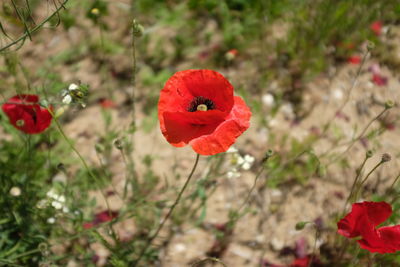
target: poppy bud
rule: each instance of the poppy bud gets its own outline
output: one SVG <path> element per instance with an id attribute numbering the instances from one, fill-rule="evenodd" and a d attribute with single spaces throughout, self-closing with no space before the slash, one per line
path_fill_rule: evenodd
<path id="1" fill-rule="evenodd" d="M 302 221 L 297 223 L 296 222 L 295 228 L 298 232 L 299 231 L 303 229 L 304 229 L 304 227 L 310 222 Z"/>
<path id="2" fill-rule="evenodd" d="M 391 160 L 391 158 L 390 154 L 386 153 L 385 153 L 382 155 L 381 162 L 387 162 Z"/>
<path id="3" fill-rule="evenodd" d="M 375 47 L 375 43 L 371 41 L 368 41 L 367 43 L 367 47 L 368 51 L 373 50 Z"/>
<path id="4" fill-rule="evenodd" d="M 393 101 L 389 100 L 385 102 L 385 109 L 389 109 L 394 107 L 395 103 Z"/>
<path id="5" fill-rule="evenodd" d="M 273 152 L 270 148 L 265 154 L 264 158 L 263 158 L 262 162 L 266 162 L 273 154 Z"/>
<path id="6" fill-rule="evenodd" d="M 114 146 L 119 150 L 122 150 L 123 148 L 123 144 L 121 140 L 120 139 L 116 139 L 114 142 Z"/>
<path id="7" fill-rule="evenodd" d="M 370 150 L 369 149 L 366 153 L 366 158 L 371 158 L 373 156 L 373 152 Z"/>
<path id="8" fill-rule="evenodd" d="M 133 21 L 132 28 L 133 31 L 132 32 L 133 36 L 137 37 L 141 37 L 142 36 L 144 31 L 144 27 L 140 24 L 134 19 Z"/>

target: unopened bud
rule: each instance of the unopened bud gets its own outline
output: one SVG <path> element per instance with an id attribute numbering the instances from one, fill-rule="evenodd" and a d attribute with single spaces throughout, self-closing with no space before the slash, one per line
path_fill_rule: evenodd
<path id="1" fill-rule="evenodd" d="M 394 102 L 390 100 L 389 100 L 385 102 L 385 108 L 388 109 L 395 107 L 394 106 Z"/>
<path id="2" fill-rule="evenodd" d="M 120 139 L 116 139 L 114 142 L 114 146 L 119 150 L 122 150 L 123 148 L 123 144 L 121 140 Z"/>
<path id="3" fill-rule="evenodd" d="M 270 148 L 265 154 L 265 155 L 262 161 L 265 162 L 273 155 L 273 152 Z"/>
<path id="4" fill-rule="evenodd" d="M 295 228 L 298 232 L 299 231 L 303 229 L 304 229 L 304 227 L 310 222 L 305 222 L 304 221 L 296 223 Z"/>
<path id="5" fill-rule="evenodd" d="M 390 154 L 386 153 L 385 152 L 382 156 L 381 161 L 383 162 L 387 162 L 391 160 L 391 158 Z"/>
<path id="6" fill-rule="evenodd" d="M 367 48 L 369 51 L 374 49 L 375 47 L 375 43 L 371 41 L 368 41 L 367 44 Z"/>
<path id="7" fill-rule="evenodd" d="M 370 150 L 369 149 L 366 153 L 366 158 L 371 158 L 373 156 L 373 152 Z"/>
<path id="8" fill-rule="evenodd" d="M 133 36 L 137 37 L 141 37 L 142 36 L 144 31 L 144 27 L 135 20 L 133 20 L 132 28 L 132 32 Z"/>

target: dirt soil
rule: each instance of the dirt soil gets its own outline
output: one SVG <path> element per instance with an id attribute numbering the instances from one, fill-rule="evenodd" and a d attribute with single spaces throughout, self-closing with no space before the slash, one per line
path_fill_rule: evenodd
<path id="1" fill-rule="evenodd" d="M 400 84 L 398 74 L 381 65 L 381 74 L 388 77 L 388 85 L 378 86 L 371 82 L 372 75 L 368 68 L 379 63 L 375 58 L 368 58 L 355 87 L 351 90 L 349 100 L 339 116 L 334 115 L 345 100 L 357 71 L 358 65 L 345 64 L 331 70 L 331 75 L 321 75 L 307 85 L 304 105 L 313 108 L 308 117 L 294 125 L 290 109 L 282 108 L 274 118 L 269 118 L 269 128 L 258 125 L 257 115 L 252 119 L 250 129 L 243 134 L 235 145 L 241 153 L 254 156 L 257 162 L 253 168 L 248 171 L 243 171 L 240 178 L 219 177 L 215 186 L 216 190 L 207 200 L 207 214 L 202 227 L 196 227 L 191 224 L 185 224 L 177 230 L 161 253 L 162 266 L 180 267 L 204 258 L 215 242 L 213 226 L 225 223 L 228 219 L 228 212 L 233 207 L 239 207 L 253 183 L 257 165 L 268 147 L 278 152 L 284 152 L 286 148 L 269 144 L 269 133 L 286 134 L 301 140 L 314 133 L 311 129 L 317 128 L 321 131 L 328 118 L 333 118 L 336 131 L 341 132 L 347 137 L 339 142 L 346 145 L 337 145 L 332 138 L 324 138 L 313 147 L 317 155 L 330 151 L 342 152 L 347 148 L 346 142 L 357 136 L 373 117 L 383 109 L 383 102 L 390 100 L 400 103 Z M 330 219 L 337 211 L 342 209 L 356 169 L 363 160 L 366 149 L 375 149 L 374 157 L 367 162 L 366 170 L 370 170 L 379 161 L 383 153 L 389 153 L 393 158 L 371 178 L 371 185 L 379 178 L 382 182 L 377 190 L 384 190 L 384 185 L 391 182 L 400 169 L 398 159 L 400 134 L 395 123 L 394 129 L 386 131 L 379 137 L 379 142 L 357 143 L 345 154 L 351 168 L 342 168 L 338 164 L 331 165 L 324 177 L 310 177 L 308 185 L 291 184 L 272 189 L 260 190 L 252 196 L 251 206 L 254 210 L 241 219 L 234 230 L 231 241 L 221 259 L 229 267 L 258 266 L 262 259 L 281 264 L 289 264 L 294 258 L 277 256 L 279 251 L 286 246 L 293 246 L 296 241 L 304 237 L 309 244 L 308 249 L 311 253 L 315 233 L 310 226 L 302 231 L 295 231 L 295 224 L 300 221 L 312 221 L 319 218 L 329 226 L 334 227 Z M 136 146 L 134 158 L 138 162 L 149 154 L 154 155 L 154 172 L 161 177 L 166 177 L 170 186 L 182 184 L 184 179 L 175 180 L 171 172 L 171 167 L 175 165 L 184 178 L 188 173 L 196 156 L 189 147 L 177 149 L 168 144 L 157 126 L 147 133 L 140 126 L 146 118 L 140 108 L 144 103 L 138 101 L 137 115 L 138 130 L 134 135 Z M 94 100 L 87 107 L 78 111 L 72 109 L 68 115 L 73 119 L 64 125 L 67 135 L 74 140 L 77 148 L 91 164 L 98 164 L 95 147 L 99 135 L 104 129 L 100 105 Z M 77 43 L 85 34 L 73 27 L 66 33 L 60 30 L 50 32 L 44 31 L 35 37 L 32 43 L 28 42 L 19 52 L 26 67 L 34 69 L 38 63 L 57 55 L 68 47 Z M 98 74 L 99 70 L 93 58 L 80 58 L 78 70 L 72 70 L 65 66 L 54 66 L 53 71 L 59 73 L 67 84 L 79 80 L 90 85 L 93 95 L 97 97 L 104 96 L 104 86 L 112 87 L 117 85 L 112 81 L 102 80 Z M 117 107 L 111 110 L 115 129 L 127 129 L 131 121 L 130 111 L 124 108 L 126 93 L 132 90 L 131 85 L 127 84 L 115 90 L 114 95 Z M 251 71 L 251 62 L 240 62 L 234 69 L 219 69 L 220 72 L 230 78 L 231 83 L 236 87 Z M 125 177 L 125 168 L 120 154 L 116 149 L 113 153 L 113 182 L 116 189 L 122 191 Z M 119 233 L 124 236 L 133 236 L 136 228 L 130 220 L 116 225 Z M 119 69 L 130 68 L 129 57 L 123 58 L 117 56 L 110 59 Z M 400 117 L 398 106 L 389 111 L 388 120 L 395 121 Z M 123 204 L 117 197 L 111 195 L 109 201 L 114 209 L 118 210 Z M 201 157 L 196 177 L 200 176 L 206 168 L 206 158 Z M 136 89 L 138 93 L 144 90 L 139 74 Z M 181 65 L 196 69 L 196 63 L 188 60 Z M 99 210 L 105 209 L 104 200 L 98 196 Z M 268 170 L 261 176 L 260 181 L 268 178 Z M 374 122 L 370 129 L 378 128 L 379 122 Z M 110 24 L 110 33 L 118 26 Z M 316 244 L 320 245 L 325 241 L 323 236 Z M 160 244 L 165 232 L 155 243 Z M 129 46 L 129 37 L 122 41 Z M 143 172 L 143 166 L 139 165 L 139 174 Z M 33 81 L 37 85 L 42 81 Z M 192 186 L 186 193 L 191 192 Z"/>

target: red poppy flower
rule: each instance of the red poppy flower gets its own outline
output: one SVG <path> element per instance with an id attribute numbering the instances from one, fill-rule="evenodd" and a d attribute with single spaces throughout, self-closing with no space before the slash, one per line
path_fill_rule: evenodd
<path id="1" fill-rule="evenodd" d="M 101 99 L 100 102 L 101 107 L 105 109 L 108 109 L 116 107 L 116 104 L 114 103 L 115 102 L 109 99 Z"/>
<path id="2" fill-rule="evenodd" d="M 378 36 L 380 35 L 382 31 L 382 27 L 383 25 L 381 21 L 375 21 L 370 25 L 370 29 L 374 32 L 374 34 Z"/>
<path id="3" fill-rule="evenodd" d="M 373 74 L 372 80 L 373 82 L 374 83 L 379 86 L 384 86 L 386 85 L 388 81 L 387 77 L 385 77 L 379 74 Z"/>
<path id="4" fill-rule="evenodd" d="M 212 155 L 226 151 L 235 141 L 249 126 L 249 122 L 251 115 L 251 111 L 240 97 L 233 95 L 233 87 L 220 73 L 210 70 L 186 70 L 175 73 L 166 83 L 160 94 L 158 106 L 158 115 L 162 133 L 169 143 L 177 147 L 181 147 L 190 144 L 197 153 L 204 155 Z"/>
<path id="5" fill-rule="evenodd" d="M 28 134 L 37 134 L 42 132 L 49 127 L 51 123 L 52 117 L 48 109 L 41 107 L 38 103 L 40 98 L 36 95 L 28 95 L 22 94 L 10 98 L 7 102 L 2 105 L 2 109 L 8 117 L 11 124 L 16 128 Z"/>
<path id="6" fill-rule="evenodd" d="M 400 225 L 383 227 L 376 229 L 377 226 L 387 220 L 392 213 L 392 208 L 387 202 L 363 202 L 361 203 L 354 203 L 352 206 L 352 211 L 338 222 L 338 233 L 346 237 L 351 238 L 360 236 L 363 238 L 357 241 L 363 249 L 369 250 L 370 252 L 387 253 L 392 253 L 400 250 Z"/>
<path id="7" fill-rule="evenodd" d="M 86 229 L 90 229 L 102 223 L 109 222 L 113 220 L 114 218 L 118 217 L 119 213 L 114 211 L 103 211 L 96 214 L 95 213 L 95 217 L 91 222 L 87 222 L 83 223 L 83 228 Z"/>
<path id="8" fill-rule="evenodd" d="M 351 64 L 355 64 L 356 65 L 361 63 L 361 58 L 360 56 L 352 55 L 354 56 L 350 56 L 347 60 L 347 62 Z"/>

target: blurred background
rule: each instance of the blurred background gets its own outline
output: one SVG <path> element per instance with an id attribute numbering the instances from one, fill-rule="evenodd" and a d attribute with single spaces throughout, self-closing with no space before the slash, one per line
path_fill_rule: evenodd
<path id="1" fill-rule="evenodd" d="M 392 184 L 399 175 L 398 108 L 400 89 L 400 3 L 396 0 L 192 0 L 182 1 L 166 0 L 92 0 L 3 0 L 0 4 L 0 92 L 2 103 L 18 93 L 38 94 L 42 100 L 42 105 L 51 104 L 57 117 L 45 134 L 27 136 L 12 127 L 4 113 L 0 113 L 0 266 L 133 266 L 146 242 L 170 207 L 191 169 L 196 156 L 190 147 L 176 148 L 167 143 L 158 128 L 157 107 L 159 93 L 170 76 L 184 69 L 213 69 L 224 75 L 252 110 L 251 126 L 228 152 L 209 157 L 201 157 L 195 176 L 179 205 L 138 266 L 300 266 L 400 266 L 400 254 L 373 255 L 359 248 L 356 242 L 338 238 L 336 224 L 346 206 L 348 194 L 357 171 L 366 175 L 381 159 L 382 153 L 389 153 L 392 159 L 372 173 L 359 199 L 392 201 L 394 214 L 387 223 L 398 224 L 400 204 L 397 200 L 400 188 Z M 71 83 L 88 89 L 88 94 L 63 104 L 63 97 Z M 260 174 L 243 213 L 237 213 L 254 183 L 256 174 Z M 298 222 L 311 222 L 301 229 L 295 229 Z M 363 165 L 367 150 L 374 153 Z M 268 150 L 274 151 L 267 161 L 263 160 Z"/>

